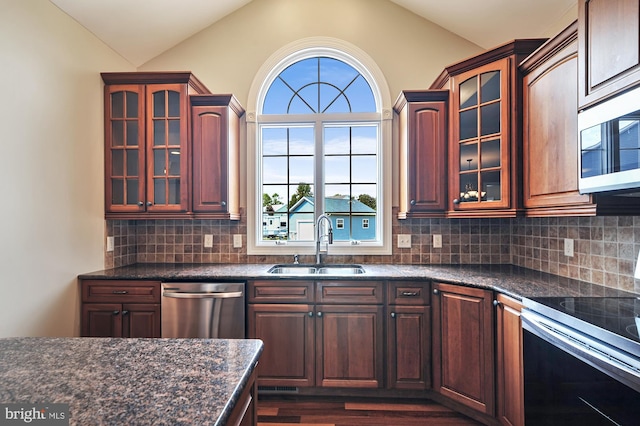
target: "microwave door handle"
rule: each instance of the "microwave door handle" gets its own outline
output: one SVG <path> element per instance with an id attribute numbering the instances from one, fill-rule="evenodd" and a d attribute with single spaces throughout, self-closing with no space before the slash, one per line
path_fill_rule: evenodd
<path id="1" fill-rule="evenodd" d="M 214 299 L 237 298 L 242 297 L 243 293 L 242 291 L 234 292 L 208 292 L 194 293 L 184 292 L 164 291 L 162 295 L 164 297 L 176 298 L 187 299 Z"/>

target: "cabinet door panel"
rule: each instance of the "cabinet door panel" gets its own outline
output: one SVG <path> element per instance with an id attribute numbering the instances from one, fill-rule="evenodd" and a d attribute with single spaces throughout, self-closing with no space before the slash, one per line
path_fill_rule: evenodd
<path id="1" fill-rule="evenodd" d="M 433 299 L 434 317 L 433 321 L 434 349 L 434 388 L 444 395 L 485 414 L 494 415 L 494 342 L 492 293 L 486 290 L 436 283 L 434 287 L 438 293 Z"/>
<path id="2" fill-rule="evenodd" d="M 523 342 L 521 316 L 522 303 L 501 294 L 496 297 L 498 302 L 497 311 L 497 409 L 498 418 L 503 425 L 524 426 L 524 389 L 523 366 Z"/>
<path id="3" fill-rule="evenodd" d="M 226 108 L 218 106 L 194 106 L 192 110 L 193 126 L 193 171 L 194 175 L 193 200 L 193 209 L 197 212 L 227 212 L 227 184 L 225 176 L 227 175 L 227 145 L 226 141 L 227 127 L 227 117 Z"/>
<path id="4" fill-rule="evenodd" d="M 122 337 L 122 317 L 121 313 L 122 309 L 122 304 L 83 304 L 82 309 L 82 326 L 81 335 L 84 337 Z"/>
<path id="5" fill-rule="evenodd" d="M 427 389 L 431 386 L 430 367 L 430 352 L 431 318 L 430 306 L 389 306 L 390 312 L 387 320 L 388 328 L 387 351 L 388 387 L 398 389 Z"/>
<path id="6" fill-rule="evenodd" d="M 579 7 L 579 77 L 580 81 L 579 106 L 583 107 L 593 103 L 636 84 L 640 78 L 640 6 L 637 0 L 579 0 Z"/>
<path id="7" fill-rule="evenodd" d="M 124 304 L 122 314 L 123 337 L 142 338 L 156 338 L 161 337 L 161 329 L 160 304 Z"/>
<path id="8" fill-rule="evenodd" d="M 317 364 L 317 386 L 328 387 L 381 388 L 383 381 L 383 306 L 354 306 L 318 305 L 316 323 L 316 345 L 320 358 Z"/>
<path id="9" fill-rule="evenodd" d="M 314 330 L 313 306 L 298 304 L 287 305 L 279 304 L 249 304 L 248 309 L 248 329 L 249 337 L 261 339 L 264 343 L 264 349 L 257 368 L 260 385 L 269 386 L 314 386 L 314 371 L 315 359 L 313 334 Z"/>

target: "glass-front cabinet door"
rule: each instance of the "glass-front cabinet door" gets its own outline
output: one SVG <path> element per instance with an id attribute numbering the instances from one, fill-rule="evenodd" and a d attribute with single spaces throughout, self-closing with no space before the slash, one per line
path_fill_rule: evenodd
<path id="1" fill-rule="evenodd" d="M 179 211 L 187 209 L 187 179 L 184 178 L 187 166 L 186 160 L 187 116 L 186 94 L 182 84 L 167 84 L 163 85 L 147 85 L 147 191 L 147 211 Z"/>
<path id="2" fill-rule="evenodd" d="M 144 85 L 114 85 L 105 87 L 106 149 L 105 173 L 107 178 L 105 191 L 106 197 L 105 202 L 107 211 L 118 212 L 136 212 L 144 210 L 145 196 L 145 130 Z"/>
<path id="3" fill-rule="evenodd" d="M 502 209 L 509 207 L 510 165 L 509 157 L 510 149 L 509 130 L 510 126 L 509 91 L 509 63 L 507 58 L 480 67 L 454 77 L 452 103 L 452 136 L 450 156 L 450 192 L 452 210 Z"/>

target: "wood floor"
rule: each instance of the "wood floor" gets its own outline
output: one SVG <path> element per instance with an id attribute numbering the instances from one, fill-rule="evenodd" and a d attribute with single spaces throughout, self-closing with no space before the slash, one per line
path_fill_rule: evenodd
<path id="1" fill-rule="evenodd" d="M 354 399 L 345 400 L 327 399 L 293 399 L 269 398 L 265 399 L 261 398 L 258 402 L 258 426 L 308 425 L 319 426 L 408 426 L 451 425 L 456 426 L 481 424 L 450 409 L 431 401 L 399 402 L 392 402 L 386 401 L 376 402 Z"/>

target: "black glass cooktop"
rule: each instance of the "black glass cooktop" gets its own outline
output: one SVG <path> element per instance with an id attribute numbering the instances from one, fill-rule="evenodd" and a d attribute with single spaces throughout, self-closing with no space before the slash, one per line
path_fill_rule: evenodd
<path id="1" fill-rule="evenodd" d="M 640 297 L 538 297 L 530 299 L 539 304 L 534 306 L 525 306 L 537 311 L 545 311 L 540 313 L 552 317 L 556 320 L 563 322 L 588 334 L 593 334 L 594 327 L 581 327 L 584 323 L 607 331 L 625 339 L 640 343 L 639 329 L 640 325 Z M 599 336 L 593 336 L 606 340 L 606 332 Z"/>

